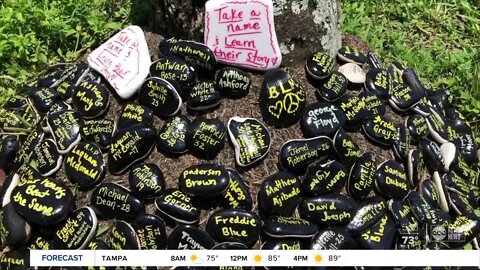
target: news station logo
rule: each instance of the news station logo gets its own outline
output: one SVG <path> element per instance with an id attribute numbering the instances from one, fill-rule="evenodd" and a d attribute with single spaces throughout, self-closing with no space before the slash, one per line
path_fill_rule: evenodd
<path id="1" fill-rule="evenodd" d="M 447 224 L 443 224 L 441 225 L 430 225 L 429 230 L 429 235 L 431 240 L 435 242 L 465 242 L 465 235 L 459 231 L 458 230 L 457 228 L 450 226 Z"/>

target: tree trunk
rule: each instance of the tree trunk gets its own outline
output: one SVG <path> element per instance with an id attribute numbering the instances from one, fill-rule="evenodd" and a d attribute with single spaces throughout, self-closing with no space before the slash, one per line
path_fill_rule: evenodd
<path id="1" fill-rule="evenodd" d="M 283 58 L 283 65 L 288 65 L 303 63 L 308 55 L 318 50 L 326 50 L 333 56 L 341 46 L 341 40 L 340 21 L 341 9 L 339 0 L 273 0 L 276 31 Z M 153 30 L 167 38 L 173 37 L 203 41 L 204 29 L 204 6 L 206 1 L 202 0 L 150 0 L 154 13 Z"/>

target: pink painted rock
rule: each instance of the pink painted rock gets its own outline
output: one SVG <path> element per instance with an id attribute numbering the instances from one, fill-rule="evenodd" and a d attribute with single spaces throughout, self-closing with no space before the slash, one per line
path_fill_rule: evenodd
<path id="1" fill-rule="evenodd" d="M 116 91 L 119 96 L 124 99 L 128 99 L 138 90 L 142 83 L 148 75 L 151 61 L 147 45 L 144 34 L 140 27 L 132 25 L 127 27 L 119 32 L 91 53 L 88 57 L 88 65 L 100 73 L 104 76 L 104 77 Z"/>
<path id="2" fill-rule="evenodd" d="M 249 0 L 245 1 L 227 0 L 211 0 L 206 3 L 205 20 L 205 44 L 214 52 L 218 62 L 250 69 L 259 70 L 264 70 L 279 67 L 282 61 L 282 57 L 278 43 L 274 23 L 273 4 L 271 0 Z"/>

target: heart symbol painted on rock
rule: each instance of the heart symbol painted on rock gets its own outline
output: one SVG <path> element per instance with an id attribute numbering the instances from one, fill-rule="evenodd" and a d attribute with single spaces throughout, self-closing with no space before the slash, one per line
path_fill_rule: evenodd
<path id="1" fill-rule="evenodd" d="M 275 104 L 268 107 L 268 111 L 274 116 L 278 119 L 280 118 L 280 115 L 283 109 L 283 102 L 281 101 L 277 101 Z"/>

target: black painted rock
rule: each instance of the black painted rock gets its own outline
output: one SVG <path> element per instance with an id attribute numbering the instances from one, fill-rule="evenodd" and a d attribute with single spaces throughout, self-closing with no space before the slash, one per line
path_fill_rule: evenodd
<path id="1" fill-rule="evenodd" d="M 37 170 L 41 173 L 42 176 L 49 176 L 55 173 L 60 169 L 62 162 L 63 158 L 59 153 L 56 146 L 55 142 L 51 139 L 46 139 L 37 144 L 34 149 L 32 153 L 31 159 L 36 165 Z"/>
<path id="2" fill-rule="evenodd" d="M 223 199 L 223 204 L 224 208 L 236 208 L 248 210 L 251 210 L 253 205 L 253 201 L 249 187 L 237 171 L 231 169 L 227 169 L 229 176 L 229 185 L 222 195 Z"/>
<path id="3" fill-rule="evenodd" d="M 371 152 L 367 152 L 360 157 L 359 157 L 355 163 L 351 168 L 347 185 L 347 191 L 350 196 L 357 200 L 365 199 L 373 188 L 373 184 L 376 178 L 376 158 Z"/>
<path id="4" fill-rule="evenodd" d="M 307 106 L 304 111 L 300 122 L 301 126 L 301 130 L 305 137 L 332 136 L 340 128 L 345 126 L 346 121 L 346 117 L 343 111 L 335 105 L 325 102 L 316 102 Z"/>
<path id="5" fill-rule="evenodd" d="M 223 123 L 218 119 L 208 119 L 204 117 L 196 117 L 192 122 L 188 131 L 187 129 L 187 144 L 192 154 L 198 157 L 206 159 L 211 159 L 215 157 L 223 149 L 225 142 L 225 137 L 227 132 L 225 127 Z"/>
<path id="6" fill-rule="evenodd" d="M 430 115 L 432 110 L 432 109 L 431 105 L 426 97 L 423 97 L 411 110 L 414 112 L 422 116 L 426 117 Z"/>
<path id="7" fill-rule="evenodd" d="M 64 169 L 66 176 L 70 182 L 76 184 L 81 188 L 86 188 L 94 186 L 104 178 L 106 171 L 105 164 L 101 150 L 95 143 L 86 143 L 82 142 L 73 147 L 72 149 L 65 157 Z"/>
<path id="8" fill-rule="evenodd" d="M 366 57 L 366 61 L 371 68 L 380 68 L 384 67 L 384 66 L 379 56 L 374 52 L 368 52 Z"/>
<path id="9" fill-rule="evenodd" d="M 347 169 L 345 167 L 342 163 L 336 160 L 333 160 L 324 164 L 317 161 L 309 165 L 304 179 L 301 185 L 302 191 L 309 196 L 318 196 L 322 194 L 336 192 L 343 188 L 343 187 L 347 181 L 348 175 Z"/>
<path id="10" fill-rule="evenodd" d="M 436 117 L 435 117 L 433 113 L 430 116 L 426 117 L 427 125 L 428 125 L 429 133 L 431 136 L 437 143 L 442 144 L 448 142 L 448 137 L 444 123 Z"/>
<path id="11" fill-rule="evenodd" d="M 74 198 L 72 192 L 63 184 L 52 179 L 44 178 L 37 178 L 23 181 L 16 186 L 12 191 L 11 196 L 11 202 L 15 210 L 29 222 L 40 225 L 47 226 L 56 224 L 64 220 L 72 210 L 74 205 Z"/>
<path id="12" fill-rule="evenodd" d="M 110 145 L 111 138 L 116 131 L 116 125 L 114 121 L 107 119 L 94 119 L 92 120 L 88 120 L 84 121 L 82 127 L 81 125 L 80 133 L 83 139 L 87 141 L 95 143 L 103 150 L 107 149 Z"/>
<path id="13" fill-rule="evenodd" d="M 306 104 L 306 96 L 304 88 L 288 73 L 280 69 L 271 69 L 265 73 L 259 96 L 259 100 L 263 121 L 269 125 L 277 127 L 287 127 L 296 123 L 300 118 Z"/>
<path id="14" fill-rule="evenodd" d="M 179 178 L 178 183 L 179 189 L 183 192 L 192 195 L 206 198 L 215 196 L 223 193 L 228 188 L 230 180 L 228 172 L 223 166 L 211 164 L 200 164 L 198 165 L 194 165 L 189 167 L 182 172 Z"/>
<path id="15" fill-rule="evenodd" d="M 57 92 L 60 96 L 60 99 L 68 103 L 71 103 L 71 97 L 72 97 L 75 90 L 75 84 L 71 81 L 65 81 L 61 83 L 55 88 Z"/>
<path id="16" fill-rule="evenodd" d="M 132 225 L 126 222 L 121 220 L 116 220 L 113 224 L 109 232 L 108 243 L 111 248 L 115 250 L 140 250 L 141 248 L 140 241 L 136 232 Z"/>
<path id="17" fill-rule="evenodd" d="M 8 173 L 11 164 L 12 164 L 15 157 L 20 148 L 20 144 L 19 140 L 17 136 L 11 135 L 0 136 L 0 168 L 6 172 Z"/>
<path id="18" fill-rule="evenodd" d="M 338 107 L 345 113 L 346 117 L 346 121 L 345 128 L 350 129 L 348 130 L 353 130 L 361 126 L 370 116 L 365 103 L 360 96 L 356 96 L 345 95 L 339 100 Z"/>
<path id="19" fill-rule="evenodd" d="M 410 186 L 415 186 L 420 182 L 422 175 L 422 174 L 425 169 L 425 163 L 424 161 L 422 152 L 418 149 L 411 149 L 408 155 L 407 164 L 408 181 L 409 179 Z"/>
<path id="20" fill-rule="evenodd" d="M 15 111 L 8 110 L 5 108 L 0 108 L 0 129 L 1 129 L 5 131 L 14 131 L 18 128 L 22 128 L 24 125 L 20 119 L 21 116 Z"/>
<path id="21" fill-rule="evenodd" d="M 109 250 L 110 248 L 106 242 L 102 240 L 97 238 L 98 239 L 94 239 L 90 242 L 88 244 L 86 249 L 91 250 Z"/>
<path id="22" fill-rule="evenodd" d="M 391 93 L 392 93 L 389 102 L 392 107 L 397 110 L 404 111 L 408 110 L 415 106 L 423 97 L 422 95 L 415 91 L 409 86 L 405 84 L 394 84 Z"/>
<path id="23" fill-rule="evenodd" d="M 53 105 L 55 103 L 61 98 L 54 88 L 40 88 L 32 87 L 34 88 L 30 88 L 29 97 L 36 111 L 40 114 L 46 114 Z"/>
<path id="24" fill-rule="evenodd" d="M 334 250 L 355 249 L 358 247 L 355 241 L 350 235 L 346 229 L 341 227 L 328 227 L 319 231 L 319 232 L 312 240 L 310 247 L 311 250 Z"/>
<path id="25" fill-rule="evenodd" d="M 52 240 L 48 239 L 45 238 L 38 235 L 32 235 L 30 238 L 28 243 L 27 244 L 28 248 L 32 250 L 49 250 L 53 249 L 53 245 Z"/>
<path id="26" fill-rule="evenodd" d="M 358 210 L 355 215 L 350 222 L 346 227 L 349 233 L 354 234 L 358 234 L 363 232 L 375 224 L 386 214 L 387 208 L 387 202 L 380 197 L 373 197 L 365 200 L 360 203 L 358 207 Z"/>
<path id="27" fill-rule="evenodd" d="M 168 189 L 164 190 L 160 196 L 156 198 L 155 203 L 156 208 L 161 214 L 166 216 L 180 223 L 187 224 L 192 224 L 197 222 L 200 216 L 200 209 L 195 206 L 192 201 L 192 197 L 185 193 L 179 190 L 175 189 Z"/>
<path id="28" fill-rule="evenodd" d="M 397 228 L 395 223 L 392 217 L 387 214 L 381 218 L 379 222 L 364 232 L 358 237 L 357 241 L 360 246 L 364 249 L 372 249 L 385 250 L 393 248 L 397 233 Z"/>
<path id="29" fill-rule="evenodd" d="M 309 164 L 316 160 L 323 161 L 331 154 L 333 147 L 331 139 L 325 136 L 313 137 L 315 138 L 289 140 L 282 145 L 280 151 L 279 162 L 282 169 L 298 175 L 305 173 Z"/>
<path id="30" fill-rule="evenodd" d="M 471 134 L 461 133 L 458 138 L 454 139 L 453 142 L 455 145 L 459 153 L 463 159 L 467 164 L 472 165 L 476 163 L 478 159 L 476 154 L 477 154 L 478 149 L 476 145 L 475 141 L 472 135 Z"/>
<path id="31" fill-rule="evenodd" d="M 156 139 L 156 130 L 151 126 L 139 124 L 141 125 L 136 125 L 125 128 L 116 132 L 112 138 L 108 154 L 108 164 L 109 172 L 113 174 L 120 174 L 127 170 L 136 163 L 140 162 L 147 157 L 155 145 Z"/>
<path id="32" fill-rule="evenodd" d="M 88 244 L 94 237 L 97 229 L 98 221 L 94 210 L 86 206 L 72 212 L 64 222 L 58 226 L 53 236 L 53 245 L 55 249 L 82 249 L 86 248 Z"/>
<path id="33" fill-rule="evenodd" d="M 458 248 L 463 246 L 472 241 L 480 232 L 480 220 L 476 216 L 472 214 L 466 215 L 461 215 L 452 220 L 450 224 L 448 225 L 451 230 L 460 234 L 462 241 L 454 241 L 448 242 L 448 246 L 452 248 Z"/>
<path id="34" fill-rule="evenodd" d="M 301 250 L 303 245 L 302 246 L 302 242 L 300 239 L 292 238 L 280 238 L 276 239 L 269 239 L 264 242 L 263 243 L 261 247 L 262 250 Z"/>
<path id="35" fill-rule="evenodd" d="M 145 250 L 159 250 L 166 249 L 167 244 L 167 240 L 166 227 L 165 222 L 159 217 L 155 215 L 149 214 L 145 214 L 137 217 L 131 224 L 135 231 L 139 240 L 140 245 L 140 249 Z"/>
<path id="36" fill-rule="evenodd" d="M 12 197 L 12 192 L 15 187 L 21 182 L 28 180 L 33 180 L 38 179 L 42 177 L 38 171 L 29 164 L 24 164 L 18 169 L 16 173 L 13 172 L 7 175 L 5 180 L 0 188 L 0 208 L 5 206 L 11 201 Z"/>
<path id="37" fill-rule="evenodd" d="M 362 100 L 360 101 L 365 103 L 365 109 L 367 113 L 367 119 L 372 119 L 376 117 L 377 116 L 384 116 L 384 115 L 386 111 L 386 107 L 384 101 L 379 98 L 376 93 L 364 91 L 357 96 Z"/>
<path id="38" fill-rule="evenodd" d="M 48 116 L 48 126 L 55 141 L 57 146 L 58 152 L 61 154 L 65 154 L 69 152 L 81 139 L 80 134 L 80 129 L 83 122 L 80 117 L 78 113 L 74 111 L 69 110 L 67 111 L 62 111 L 53 113 Z"/>
<path id="39" fill-rule="evenodd" d="M 94 208 L 96 213 L 100 216 L 109 219 L 127 219 L 134 218 L 144 212 L 145 208 L 144 204 L 129 191 L 125 188 L 115 183 L 102 183 L 94 189 L 91 195 L 91 204 Z"/>
<path id="40" fill-rule="evenodd" d="M 381 194 L 388 197 L 393 198 L 404 198 L 407 194 L 409 190 L 408 182 L 404 167 L 400 163 L 395 160 L 387 160 L 378 166 L 376 177 L 375 186 L 377 191 Z"/>
<path id="41" fill-rule="evenodd" d="M 407 202 L 403 200 L 393 200 L 393 199 L 388 202 L 388 206 L 389 210 L 393 217 L 399 229 L 400 234 L 418 234 L 421 228 L 419 223 L 412 213 L 411 209 Z"/>
<path id="42" fill-rule="evenodd" d="M 362 126 L 364 131 L 368 138 L 382 145 L 389 146 L 393 145 L 397 139 L 397 129 L 394 123 L 389 120 L 385 118 L 380 116 L 376 116 L 375 118 L 369 120 Z"/>
<path id="43" fill-rule="evenodd" d="M 157 147 L 159 151 L 163 153 L 172 154 L 176 155 L 185 153 L 188 151 L 188 147 L 186 139 L 187 133 L 190 128 L 191 123 L 189 119 L 185 116 L 181 115 L 177 115 L 165 121 L 163 126 L 159 131 L 159 136 L 157 142 Z"/>
<path id="44" fill-rule="evenodd" d="M 428 136 L 429 132 L 427 122 L 424 116 L 420 115 L 410 115 L 406 120 L 405 124 L 413 140 L 420 140 Z"/>
<path id="45" fill-rule="evenodd" d="M 72 96 L 72 102 L 77 112 L 85 118 L 87 119 L 94 118 L 103 114 L 107 109 L 109 105 L 109 92 L 102 84 L 90 81 L 84 81 L 76 87 Z"/>
<path id="46" fill-rule="evenodd" d="M 40 76 L 36 79 L 35 84 L 38 87 L 44 87 L 48 88 L 58 81 L 59 78 L 62 73 L 63 72 L 61 68 L 57 67 L 53 67 L 46 70 L 46 71 L 47 72 Z"/>
<path id="47" fill-rule="evenodd" d="M 75 84 L 88 73 L 88 65 L 84 63 L 77 63 L 79 64 L 74 64 L 68 65 L 64 68 L 62 73 L 59 78 L 51 87 L 56 87 L 62 83 L 66 81 L 70 81 L 74 84 Z"/>
<path id="48" fill-rule="evenodd" d="M 325 100 L 329 102 L 333 102 L 337 100 L 343 96 L 346 92 L 348 84 L 348 81 L 345 76 L 337 71 L 334 71 L 329 78 L 324 80 L 317 88 L 317 92 L 320 97 Z"/>
<path id="49" fill-rule="evenodd" d="M 392 88 L 392 80 L 387 70 L 378 68 L 372 68 L 368 73 L 367 71 L 366 77 L 365 88 L 370 91 L 374 93 L 381 99 L 385 101 L 389 99 L 391 94 Z"/>
<path id="50" fill-rule="evenodd" d="M 240 98 L 244 97 L 249 93 L 249 89 L 251 84 L 251 75 L 244 71 L 236 68 L 230 67 L 224 67 L 217 72 L 215 76 L 216 77 L 215 81 L 216 89 L 224 96 L 232 98 Z"/>
<path id="51" fill-rule="evenodd" d="M 247 250 L 248 248 L 246 245 L 240 242 L 225 242 L 217 244 L 211 249 L 214 250 Z"/>
<path id="52" fill-rule="evenodd" d="M 264 124 L 254 118 L 231 117 L 227 124 L 228 132 L 231 141 L 234 147 L 236 162 L 238 166 L 247 167 L 256 163 L 264 158 L 268 154 L 271 143 L 270 135 Z"/>
<path id="53" fill-rule="evenodd" d="M 408 205 L 409 205 L 413 215 L 419 220 L 422 224 L 435 222 L 438 218 L 438 215 L 435 209 L 424 197 L 420 192 L 414 191 L 409 194 L 407 198 Z"/>
<path id="54" fill-rule="evenodd" d="M 424 139 L 419 142 L 419 148 L 420 148 L 424 158 L 426 166 L 434 171 L 444 171 L 445 164 L 445 160 L 442 151 L 441 151 L 439 146 L 433 141 L 429 139 Z"/>
<path id="55" fill-rule="evenodd" d="M 158 77 L 170 81 L 174 81 L 180 84 L 183 90 L 182 92 L 187 91 L 189 87 L 193 84 L 196 76 L 194 67 L 189 64 L 181 58 L 175 57 L 161 57 L 157 61 L 153 62 L 150 67 L 150 75 L 153 77 Z"/>
<path id="56" fill-rule="evenodd" d="M 266 178 L 263 182 L 258 193 L 258 199 L 261 210 L 267 213 L 283 216 L 288 216 L 293 213 L 300 199 L 300 181 L 296 176 L 289 173 L 280 171 Z"/>
<path id="57" fill-rule="evenodd" d="M 149 125 L 153 123 L 154 114 L 152 110 L 148 107 L 131 103 L 127 103 L 124 107 L 117 121 L 117 126 L 118 130 L 130 127 L 136 124 L 142 124 Z"/>
<path id="58" fill-rule="evenodd" d="M 333 71 L 335 64 L 335 60 L 326 52 L 316 52 L 307 58 L 306 65 L 306 70 L 309 75 L 315 79 L 322 79 L 328 77 Z"/>
<path id="59" fill-rule="evenodd" d="M 29 223 L 26 222 L 24 218 L 17 213 L 12 204 L 13 203 L 8 203 L 0 208 L 0 231 L 2 232 L 0 236 L 0 246 L 8 246 L 12 248 L 24 246 L 31 235 L 32 229 Z"/>
<path id="60" fill-rule="evenodd" d="M 160 117 L 172 116 L 179 112 L 182 102 L 183 102 L 181 96 L 178 91 L 173 84 L 166 80 L 158 77 L 150 77 L 144 81 L 139 91 L 138 96 L 138 100 L 140 104 L 145 106 L 151 108 L 156 115 Z"/>
<path id="61" fill-rule="evenodd" d="M 133 166 L 129 173 L 129 183 L 130 189 L 133 194 L 139 198 L 146 199 L 152 199 L 161 194 L 165 187 L 165 181 L 164 176 L 160 168 L 156 164 L 150 163 L 144 163 Z"/>
<path id="62" fill-rule="evenodd" d="M 263 230 L 266 234 L 271 237 L 276 238 L 311 238 L 317 233 L 318 229 L 317 225 L 303 219 L 291 217 L 271 216 L 264 220 Z"/>
<path id="63" fill-rule="evenodd" d="M 449 200 L 449 205 L 452 210 L 458 215 L 464 215 L 475 212 L 475 208 L 471 205 L 467 198 L 461 195 L 456 193 L 453 193 L 448 196 Z"/>
<path id="64" fill-rule="evenodd" d="M 195 226 L 189 225 L 179 225 L 173 229 L 168 237 L 167 246 L 168 249 L 179 250 L 207 250 L 212 249 L 215 243 L 211 236 L 203 230 Z"/>
<path id="65" fill-rule="evenodd" d="M 336 133 L 333 139 L 333 145 L 336 153 L 340 160 L 345 166 L 347 169 L 351 167 L 362 154 L 361 150 L 357 144 L 351 138 L 346 131 L 341 127 Z"/>
<path id="66" fill-rule="evenodd" d="M 0 256 L 0 269 L 4 269 L 27 270 L 30 269 L 29 250 L 27 249 L 17 249 L 15 250 L 11 250 L 7 252 L 2 253 Z"/>
<path id="67" fill-rule="evenodd" d="M 206 226 L 206 230 L 217 242 L 236 241 L 240 242 L 248 246 L 252 246 L 258 239 L 261 233 L 262 225 L 261 219 L 254 213 L 246 210 L 234 209 L 229 209 L 225 210 L 221 210 L 211 215 L 208 220 Z"/>
<path id="68" fill-rule="evenodd" d="M 366 62 L 366 58 L 362 53 L 361 54 L 357 48 L 352 48 L 348 46 L 344 46 L 339 49 L 337 55 L 339 59 L 345 62 L 355 63 L 360 64 L 362 64 Z"/>
<path id="69" fill-rule="evenodd" d="M 397 125 L 397 134 L 396 138 L 397 138 L 393 145 L 393 148 L 395 156 L 400 160 L 407 160 L 409 151 L 410 151 L 411 138 L 410 134 L 404 125 Z"/>
<path id="70" fill-rule="evenodd" d="M 217 62 L 214 54 L 206 45 L 193 41 L 183 40 L 179 40 L 175 43 L 172 43 L 171 48 L 171 52 L 183 58 L 187 62 L 194 66 L 195 69 L 207 71 L 211 71 L 216 68 Z"/>
<path id="71" fill-rule="evenodd" d="M 450 193 L 454 192 L 462 195 L 466 197 L 470 202 L 474 204 L 478 204 L 478 200 L 480 193 L 480 189 L 470 184 L 466 181 L 460 176 L 454 172 L 450 172 L 442 175 L 442 181 Z"/>
<path id="72" fill-rule="evenodd" d="M 299 209 L 300 217 L 310 221 L 320 226 L 333 226 L 347 224 L 352 220 L 356 213 L 357 209 L 357 205 L 354 200 L 347 196 L 340 194 L 327 194 L 322 196 L 309 198 L 303 198 L 299 205 Z"/>

